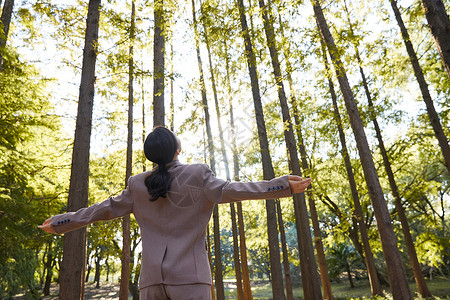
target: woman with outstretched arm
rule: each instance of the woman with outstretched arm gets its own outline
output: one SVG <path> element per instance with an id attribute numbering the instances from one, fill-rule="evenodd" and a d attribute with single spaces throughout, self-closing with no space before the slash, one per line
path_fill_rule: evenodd
<path id="1" fill-rule="evenodd" d="M 147 159 L 158 165 L 152 170 L 130 177 L 127 188 L 119 195 L 89 207 L 51 217 L 38 227 L 49 233 L 56 233 L 60 234 L 80 228 L 97 221 L 115 219 L 133 213 L 139 225 L 142 238 L 142 263 L 139 287 L 141 300 L 186 299 L 204 300 L 211 299 L 211 286 L 212 282 L 206 243 L 206 229 L 213 211 L 214 205 L 252 199 L 270 199 L 290 196 L 294 193 L 302 193 L 309 185 L 312 179 L 303 179 L 299 176 L 287 175 L 267 181 L 251 182 L 230 182 L 216 178 L 207 164 L 183 164 L 177 159 L 181 149 L 180 140 L 167 128 L 161 126 L 154 128 L 145 140 L 144 151 Z"/>

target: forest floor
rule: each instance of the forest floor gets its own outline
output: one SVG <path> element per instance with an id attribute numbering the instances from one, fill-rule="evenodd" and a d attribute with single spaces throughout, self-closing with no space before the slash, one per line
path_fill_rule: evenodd
<path id="1" fill-rule="evenodd" d="M 371 299 L 370 294 L 370 287 L 367 281 L 363 280 L 355 281 L 355 287 L 350 289 L 348 282 L 332 283 L 332 290 L 336 300 L 359 299 Z M 101 283 L 99 288 L 95 288 L 95 283 L 87 283 L 85 289 L 85 300 L 109 300 L 118 299 L 119 291 L 119 283 Z M 450 278 L 436 278 L 431 281 L 427 281 L 427 285 L 434 296 L 433 300 L 450 300 Z M 272 295 L 270 282 L 266 281 L 252 283 L 253 300 L 270 300 Z M 228 281 L 225 285 L 226 289 L 226 299 L 237 299 L 236 294 L 236 287 L 232 282 Z M 58 300 L 58 285 L 52 283 L 50 295 L 40 298 L 42 300 Z M 296 287 L 293 292 L 296 299 L 302 299 L 302 287 Z M 12 299 L 23 300 L 26 298 L 22 295 L 17 295 Z M 414 283 L 411 283 L 411 290 L 415 293 L 416 289 Z M 388 296 L 385 298 L 376 298 L 379 299 L 393 299 Z M 129 294 L 129 299 L 132 299 L 131 294 Z M 414 299 L 421 299 L 418 296 Z"/>

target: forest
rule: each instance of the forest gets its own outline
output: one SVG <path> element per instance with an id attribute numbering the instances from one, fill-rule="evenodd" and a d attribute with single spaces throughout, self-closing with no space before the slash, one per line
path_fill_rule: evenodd
<path id="1" fill-rule="evenodd" d="M 213 282 L 212 299 L 450 299 L 450 25 L 448 0 L 313 0 L 309 1 L 245 0 L 141 0 L 0 0 L 0 299 L 90 299 L 85 288 L 117 284 L 118 291 L 116 299 L 139 299 L 141 236 L 134 215 L 99 223 L 62 235 L 49 235 L 36 227 L 51 216 L 85 207 L 122 193 L 129 177 L 153 168 L 143 155 L 143 140 L 155 125 L 163 125 L 175 132 L 183 144 L 180 159 L 183 163 L 207 163 L 219 179 L 238 181 L 267 180 L 290 173 L 313 179 L 307 191 L 289 198 L 246 201 L 215 206 L 207 234 Z"/>

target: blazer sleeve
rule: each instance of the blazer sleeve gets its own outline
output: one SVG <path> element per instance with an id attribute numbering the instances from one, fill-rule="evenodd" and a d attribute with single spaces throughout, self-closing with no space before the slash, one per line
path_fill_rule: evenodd
<path id="1" fill-rule="evenodd" d="M 207 199 L 216 203 L 228 203 L 245 200 L 268 199 L 287 197 L 292 195 L 287 175 L 269 180 L 254 182 L 232 182 L 223 180 L 215 177 L 211 169 L 206 165 L 204 165 L 204 187 L 203 189 Z"/>
<path id="2" fill-rule="evenodd" d="M 70 212 L 58 215 L 52 217 L 51 223 L 56 233 L 61 234 L 86 226 L 97 221 L 105 220 L 109 220 L 124 216 L 131 213 L 133 210 L 133 202 L 129 188 L 127 187 L 121 194 L 115 197 L 111 197 L 100 203 L 98 203 L 86 208 L 82 208 L 74 212 Z"/>

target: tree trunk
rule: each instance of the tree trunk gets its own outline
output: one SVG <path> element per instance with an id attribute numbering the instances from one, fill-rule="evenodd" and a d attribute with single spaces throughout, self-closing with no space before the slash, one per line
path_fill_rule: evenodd
<path id="1" fill-rule="evenodd" d="M 271 157 L 269 151 L 268 142 L 262 105 L 256 68 L 256 61 L 245 14 L 245 10 L 243 0 L 237 0 L 239 11 L 242 32 L 244 37 L 245 51 L 250 76 L 257 126 L 261 157 L 263 168 L 263 176 L 265 180 L 269 180 L 275 177 Z M 268 235 L 269 245 L 270 267 L 272 282 L 273 299 L 285 299 L 282 276 L 282 271 L 280 261 L 280 253 L 278 237 L 277 219 L 274 199 L 267 199 L 266 204 Z"/>
<path id="2" fill-rule="evenodd" d="M 244 295 L 242 281 L 241 265 L 239 255 L 239 247 L 238 240 L 239 238 L 237 230 L 236 214 L 235 205 L 234 203 L 230 203 L 230 207 L 232 226 L 233 241 L 234 267 L 236 276 L 237 296 L 238 300 L 245 300 Z"/>
<path id="3" fill-rule="evenodd" d="M 242 209 L 242 205 L 241 201 L 236 203 L 237 208 L 238 224 L 240 252 L 242 275 L 243 289 L 242 293 L 243 299 L 248 300 L 253 300 L 251 289 L 249 273 L 248 266 L 247 255 L 244 226 Z M 228 47 L 226 43 L 226 39 L 223 40 L 225 53 L 226 71 L 226 81 L 229 99 L 229 108 L 231 132 L 232 144 L 234 179 L 236 181 L 240 180 L 239 174 L 240 170 L 239 165 L 239 159 L 237 146 L 236 139 L 234 118 L 233 107 L 232 95 L 230 75 L 230 69 L 228 51 Z M 240 291 L 238 289 L 238 296 Z"/>
<path id="4" fill-rule="evenodd" d="M 308 165 L 306 151 L 303 141 L 302 136 L 301 129 L 302 125 L 300 120 L 300 116 L 295 99 L 295 91 L 293 81 L 291 74 L 293 68 L 292 67 L 289 59 L 290 53 L 289 46 L 283 46 L 283 49 L 286 60 L 287 77 L 290 89 L 291 95 L 290 100 L 293 111 L 294 118 L 297 128 L 297 135 L 302 161 L 302 165 L 304 166 L 304 170 L 308 170 Z M 323 250 L 317 252 L 318 254 L 319 265 L 321 274 L 322 287 L 323 291 L 323 299 L 334 299 L 331 288 L 331 285 L 328 274 L 325 256 L 321 239 L 316 239 L 316 249 L 321 249 Z M 313 226 L 315 231 L 315 235 L 320 234 L 318 219 L 314 217 L 313 222 Z M 310 210 L 316 212 L 314 201 L 312 199 L 312 193 L 309 199 Z M 281 18 L 280 14 L 278 14 L 281 34 L 284 36 L 284 27 Z M 317 213 L 313 214 L 317 216 Z"/>
<path id="5" fill-rule="evenodd" d="M 266 37 L 267 45 L 269 49 L 273 71 L 277 87 L 280 104 L 284 123 L 286 128 L 284 132 L 287 151 L 289 155 L 290 167 L 294 174 L 302 176 L 292 124 L 283 83 L 283 79 L 277 51 L 272 18 L 267 6 L 263 0 L 259 0 L 259 5 L 261 9 Z M 317 267 L 314 255 L 314 251 L 310 229 L 304 193 L 294 195 L 294 199 L 296 211 L 296 221 L 300 221 L 300 236 L 303 240 L 302 245 L 304 247 L 299 249 L 300 255 L 300 263 L 304 265 L 304 269 L 307 273 L 301 274 L 304 281 L 304 297 L 310 299 L 322 299 L 319 277 L 317 271 Z M 323 278 L 328 278 L 327 274 L 323 274 Z M 323 248 L 321 255 L 324 260 Z"/>
<path id="6" fill-rule="evenodd" d="M 342 147 L 341 152 L 347 173 L 354 206 L 354 214 L 359 226 L 358 226 L 361 234 L 361 238 L 364 250 L 364 258 L 368 274 L 372 295 L 377 295 L 382 296 L 383 292 L 378 278 L 372 251 L 370 246 L 369 239 L 362 209 L 350 159 L 347 148 L 345 135 L 337 102 L 337 98 L 332 80 L 325 47 L 324 43 L 322 41 L 322 48 L 324 63 L 328 76 L 328 80 L 331 98 L 332 98 L 334 113 L 334 118 L 337 124 L 341 145 Z"/>
<path id="7" fill-rule="evenodd" d="M 174 112 L 175 114 L 174 107 L 174 58 L 173 39 L 173 35 L 170 42 L 170 53 L 171 67 L 170 86 L 170 129 L 173 133 L 174 129 Z"/>
<path id="8" fill-rule="evenodd" d="M 50 293 L 50 287 L 53 273 L 52 272 L 53 267 L 55 262 L 53 255 L 52 245 L 53 243 L 51 240 L 48 244 L 47 255 L 47 259 L 45 263 L 46 274 L 43 292 L 44 296 L 48 296 Z"/>
<path id="9" fill-rule="evenodd" d="M 280 233 L 280 237 L 282 249 L 283 257 L 283 263 L 285 278 L 287 300 L 294 300 L 293 289 L 291 277 L 290 272 L 290 266 L 288 256 L 286 237 L 285 233 L 284 224 L 282 217 L 282 212 L 281 205 L 279 200 L 276 200 L 276 207 L 277 211 L 278 223 Z"/>
<path id="10" fill-rule="evenodd" d="M 71 174 L 68 201 L 68 211 L 74 211 L 87 206 L 88 200 L 89 164 L 89 153 L 92 122 L 92 114 L 94 95 L 95 69 L 98 35 L 100 8 L 100 0 L 90 0 L 89 3 L 85 41 L 79 98 L 71 170 Z M 86 261 L 86 228 L 83 228 L 64 234 L 63 259 L 61 267 L 59 297 L 61 300 L 84 299 L 84 276 Z"/>
<path id="11" fill-rule="evenodd" d="M 101 258 L 101 249 L 99 254 L 98 247 L 96 253 L 95 258 L 95 267 L 94 284 L 96 281 L 96 288 L 99 288 L 100 286 L 99 282 L 100 280 L 100 274 L 101 268 L 100 264 Z"/>
<path id="12" fill-rule="evenodd" d="M 422 4 L 424 8 L 426 18 L 428 22 L 428 25 L 435 41 L 437 48 L 442 60 L 443 64 L 448 76 L 450 77 L 450 22 L 449 17 L 446 11 L 442 0 L 421 0 Z"/>
<path id="13" fill-rule="evenodd" d="M 144 145 L 146 137 L 146 131 L 145 114 L 146 116 L 145 109 L 145 101 L 144 82 L 144 75 L 142 75 L 141 82 L 142 103 L 142 145 Z M 142 169 L 144 173 L 146 170 L 146 164 L 147 160 L 144 154 L 142 152 Z"/>
<path id="14" fill-rule="evenodd" d="M 398 216 L 401 223 L 403 233 L 410 261 L 418 291 L 424 298 L 432 296 L 427 286 L 419 264 L 412 237 L 409 229 L 409 225 L 407 219 L 398 190 L 394 175 L 391 166 L 384 143 L 379 125 L 375 113 L 372 98 L 363 68 L 362 67 L 362 60 L 357 45 L 354 43 L 356 57 L 359 65 L 359 69 L 361 76 L 369 108 L 371 114 L 370 117 L 373 123 L 379 145 L 379 148 L 383 158 L 384 165 L 388 178 L 391 190 L 395 203 Z M 345 8 L 347 13 L 349 26 L 352 35 L 354 34 L 349 12 L 344 0 Z"/>
<path id="15" fill-rule="evenodd" d="M 133 106 L 134 98 L 133 94 L 134 90 L 133 88 L 134 78 L 134 65 L 133 52 L 135 33 L 135 5 L 134 0 L 132 0 L 132 5 L 130 29 L 129 37 L 130 37 L 128 69 L 129 78 L 128 91 L 128 121 L 127 127 L 128 131 L 127 140 L 126 165 L 125 186 L 126 188 L 128 184 L 128 180 L 132 174 L 132 154 L 133 132 Z M 119 299 L 124 300 L 128 300 L 128 295 L 130 276 L 130 249 L 131 245 L 130 232 L 130 216 L 128 215 L 122 218 L 122 225 L 123 241 L 121 262 L 122 262 L 120 285 Z"/>
<path id="16" fill-rule="evenodd" d="M 14 5 L 14 0 L 5 0 L 0 20 L 0 50 L 4 49 L 5 47 L 8 36 L 11 19 Z M 0 52 L 0 72 L 2 71 L 3 59 L 3 57 L 1 51 Z M 2 36 L 2 32 L 3 30 L 3 34 Z"/>
<path id="17" fill-rule="evenodd" d="M 346 270 L 350 285 L 350 288 L 354 288 L 355 287 L 353 281 L 351 273 L 350 266 L 347 260 L 345 263 L 345 266 Z"/>
<path id="18" fill-rule="evenodd" d="M 228 159 L 226 154 L 225 143 L 224 139 L 222 126 L 221 121 L 221 116 L 217 92 L 216 83 L 210 48 L 210 44 L 208 38 L 208 29 L 206 23 L 206 19 L 202 17 L 203 23 L 204 33 L 204 37 L 207 50 L 211 80 L 213 90 L 213 94 L 218 125 L 219 133 L 219 137 L 221 144 L 221 149 L 226 175 L 226 179 L 231 180 Z M 232 223 L 233 243 L 234 260 L 236 277 L 236 283 L 237 289 L 238 299 L 243 299 L 242 279 L 241 272 L 239 256 L 239 248 L 238 241 L 236 215 L 235 210 L 234 203 L 230 203 L 231 219 Z M 200 0 L 201 13 L 204 15 L 203 5 Z"/>
<path id="19" fill-rule="evenodd" d="M 208 224 L 207 231 L 207 241 L 208 259 L 210 264 L 211 274 L 213 275 L 212 261 L 211 254 L 211 243 L 209 226 Z M 216 300 L 215 293 L 214 284 L 212 284 L 211 287 L 211 300 Z"/>
<path id="20" fill-rule="evenodd" d="M 400 29 L 410 60 L 424 100 L 432 127 L 436 136 L 444 158 L 444 163 L 446 166 L 448 171 L 450 172 L 450 149 L 447 138 L 441 125 L 439 117 L 435 109 L 433 101 L 430 95 L 427 83 L 424 76 L 408 33 L 401 16 L 399 9 L 398 9 L 396 0 L 390 0 L 390 2 Z"/>
<path id="21" fill-rule="evenodd" d="M 368 188 L 368 192 L 372 202 L 381 240 L 392 292 L 394 299 L 412 299 L 411 293 L 397 245 L 397 240 L 393 230 L 393 227 L 389 212 L 378 177 L 359 113 L 356 104 L 354 97 L 349 84 L 345 70 L 338 51 L 328 27 L 318 0 L 314 0 L 313 4 L 315 17 L 323 37 L 327 45 L 331 59 L 332 59 L 344 99 L 351 125 L 355 138 Z"/>
<path id="22" fill-rule="evenodd" d="M 154 71 L 153 78 L 154 76 L 153 91 L 153 126 L 161 125 L 165 125 L 164 91 L 165 67 L 165 50 L 165 44 L 164 27 L 165 23 L 164 16 L 164 9 L 163 0 L 154 0 L 154 20 L 155 24 L 154 31 L 154 43 L 153 47 L 154 53 Z"/>
<path id="23" fill-rule="evenodd" d="M 207 100 L 206 89 L 203 72 L 202 62 L 200 52 L 200 47 L 199 36 L 197 26 L 195 6 L 195 1 L 192 0 L 192 5 L 193 23 L 195 35 L 196 50 L 199 70 L 202 99 L 202 104 L 205 116 L 205 123 L 207 136 L 207 140 L 210 163 L 211 170 L 216 173 L 215 165 L 214 148 L 211 129 L 209 112 Z M 214 253 L 215 261 L 214 265 L 215 269 L 215 276 L 216 296 L 218 300 L 222 300 L 225 299 L 222 267 L 220 239 L 220 227 L 218 206 L 216 204 L 213 210 L 214 238 Z"/>

